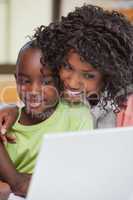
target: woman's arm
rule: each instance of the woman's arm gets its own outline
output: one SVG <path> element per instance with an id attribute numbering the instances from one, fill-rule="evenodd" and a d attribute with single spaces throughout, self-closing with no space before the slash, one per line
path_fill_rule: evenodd
<path id="1" fill-rule="evenodd" d="M 12 191 L 17 195 L 23 196 L 25 197 L 27 192 L 31 177 L 32 176 L 28 174 L 18 173 L 10 158 L 9 157 L 9 156 L 5 149 L 5 148 L 1 141 L 0 144 L 0 176 L 1 180 L 9 184 L 10 186 Z"/>
<path id="2" fill-rule="evenodd" d="M 5 149 L 4 144 L 3 146 L 2 142 L 0 142 L 0 178 L 4 181 L 8 183 L 9 185 L 13 185 L 15 181 L 17 176 L 17 172 L 6 150 Z"/>

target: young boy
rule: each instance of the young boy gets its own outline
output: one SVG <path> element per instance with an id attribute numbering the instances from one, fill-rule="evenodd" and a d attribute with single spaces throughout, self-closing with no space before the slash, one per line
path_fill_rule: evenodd
<path id="1" fill-rule="evenodd" d="M 36 39 L 33 39 L 25 45 L 22 48 L 19 53 L 16 66 L 16 71 L 15 75 L 19 97 L 24 102 L 24 106 L 19 112 L 19 116 L 17 120 L 10 133 L 16 135 L 16 143 L 13 145 L 8 143 L 6 146 L 6 149 L 9 155 L 7 155 L 2 143 L 0 143 L 0 173 L 1 179 L 9 184 L 13 192 L 22 196 L 24 196 L 30 179 L 30 176 L 33 172 L 36 160 L 44 134 L 47 133 L 56 133 L 69 131 L 88 130 L 93 128 L 92 119 L 90 114 L 87 108 L 81 105 L 77 105 L 69 106 L 69 104 L 64 102 L 59 99 L 59 87 L 60 87 L 59 83 L 58 72 L 56 68 L 52 68 L 47 65 L 42 55 L 42 51 L 41 47 Z"/>

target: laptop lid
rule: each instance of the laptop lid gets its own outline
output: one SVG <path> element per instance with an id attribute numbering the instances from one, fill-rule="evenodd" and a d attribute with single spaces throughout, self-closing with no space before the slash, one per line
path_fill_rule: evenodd
<path id="1" fill-rule="evenodd" d="M 28 200 L 75 200 L 133 200 L 133 128 L 119 128 L 115 129 L 106 129 L 96 130 L 89 132 L 70 133 L 60 134 L 50 134 L 44 137 L 44 142 L 41 149 L 38 159 L 35 171 L 29 191 L 28 196 Z"/>

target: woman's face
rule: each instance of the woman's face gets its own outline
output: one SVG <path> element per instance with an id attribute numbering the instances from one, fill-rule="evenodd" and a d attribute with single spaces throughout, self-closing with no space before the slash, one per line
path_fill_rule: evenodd
<path id="1" fill-rule="evenodd" d="M 63 83 L 64 87 L 64 93 L 63 91 L 64 98 L 68 99 L 69 101 L 78 102 L 82 100 L 80 99 L 84 97 L 83 96 L 88 98 L 95 94 L 98 96 L 102 88 L 103 84 L 102 76 L 100 72 L 94 68 L 88 63 L 81 60 L 80 56 L 76 53 L 72 51 L 71 51 L 68 56 L 67 62 L 64 67 L 63 65 L 60 70 L 60 78 Z"/>

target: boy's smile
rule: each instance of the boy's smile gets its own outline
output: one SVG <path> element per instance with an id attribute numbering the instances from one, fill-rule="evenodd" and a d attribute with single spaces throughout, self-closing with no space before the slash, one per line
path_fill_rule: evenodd
<path id="1" fill-rule="evenodd" d="M 43 113 L 50 108 L 54 107 L 57 104 L 58 100 L 58 92 L 55 86 L 55 83 L 53 77 L 53 72 L 49 68 L 42 65 L 40 61 L 42 55 L 40 50 L 39 49 L 31 48 L 27 48 L 20 53 L 20 57 L 18 59 L 16 73 L 16 77 L 18 92 L 21 99 L 24 103 L 26 112 L 36 118 L 38 116 Z M 41 73 L 41 70 L 43 66 L 43 73 Z"/>

